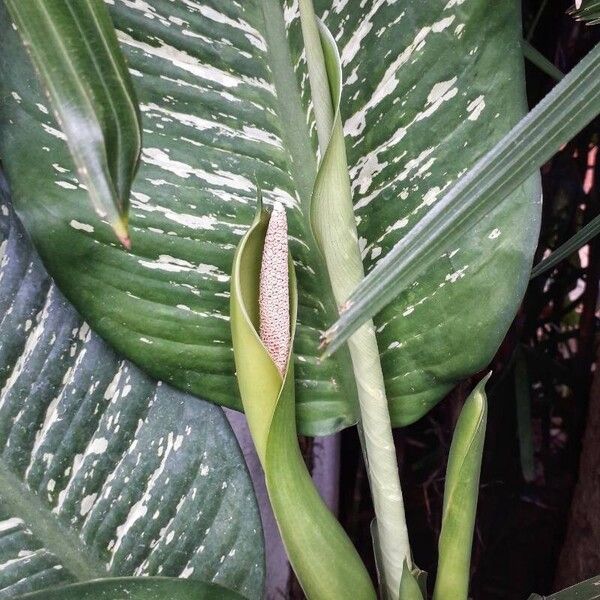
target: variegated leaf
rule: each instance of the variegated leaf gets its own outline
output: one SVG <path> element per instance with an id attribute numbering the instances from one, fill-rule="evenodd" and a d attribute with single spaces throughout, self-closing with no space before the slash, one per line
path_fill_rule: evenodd
<path id="1" fill-rule="evenodd" d="M 221 409 L 150 379 L 130 363 L 121 359 L 91 330 L 52 283 L 17 220 L 0 198 L 0 527 L 0 599 L 59 584 L 115 575 L 170 575 L 216 582 L 253 599 L 261 596 L 264 573 L 262 532 L 253 489 L 238 445 Z"/>
<path id="2" fill-rule="evenodd" d="M 299 284 L 299 322 L 296 344 L 298 422 L 304 433 L 326 433 L 356 420 L 355 393 L 346 351 L 318 364 L 319 332 L 334 320 L 335 310 L 322 262 L 309 232 L 305 210 L 316 171 L 315 137 L 308 114 L 308 87 L 302 59 L 296 3 L 273 0 L 192 0 L 170 1 L 114 0 L 111 10 L 142 107 L 145 145 L 132 199 L 131 228 L 133 252 L 128 255 L 113 244 L 107 224 L 99 222 L 81 200 L 82 193 L 58 127 L 50 117 L 26 59 L 5 18 L 1 39 L 2 95 L 0 146 L 23 221 L 62 290 L 101 335 L 150 373 L 212 401 L 239 408 L 230 343 L 227 290 L 234 245 L 253 218 L 257 181 L 268 203 L 278 199 L 287 206 Z M 369 271 L 452 183 L 525 112 L 518 1 L 491 4 L 488 0 L 431 0 L 409 4 L 392 0 L 321 0 L 315 6 L 339 44 L 345 76 L 343 110 L 357 217 L 365 265 Z M 450 248 L 432 269 L 375 320 L 394 424 L 408 423 L 422 415 L 459 379 L 484 365 L 493 354 L 512 318 L 524 289 L 538 227 L 539 191 L 535 182 L 524 186 L 465 237 L 460 247 Z"/>

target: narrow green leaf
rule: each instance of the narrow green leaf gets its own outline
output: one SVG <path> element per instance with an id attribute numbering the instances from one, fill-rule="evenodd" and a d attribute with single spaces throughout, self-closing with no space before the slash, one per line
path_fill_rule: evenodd
<path id="1" fill-rule="evenodd" d="M 104 2 L 85 0 L 4 0 L 31 58 L 64 134 L 75 164 L 80 182 L 86 186 L 89 196 L 99 216 L 109 222 L 123 245 L 130 247 L 128 235 L 128 213 L 130 188 L 138 165 L 141 148 L 141 131 L 139 111 L 125 61 L 120 50 L 112 22 Z"/>
<path id="2" fill-rule="evenodd" d="M 243 600 L 244 597 L 226 588 L 207 582 L 173 578 L 159 577 L 134 577 L 130 578 L 117 578 L 101 579 L 88 582 L 55 588 L 19 596 L 14 600 L 116 600 L 121 598 L 131 600 Z"/>
<path id="3" fill-rule="evenodd" d="M 354 547 L 315 489 L 299 448 L 297 438 L 294 393 L 294 362 L 290 354 L 283 377 L 259 337 L 259 284 L 263 247 L 270 215 L 259 205 L 255 220 L 238 246 L 232 269 L 231 298 L 231 329 L 239 389 L 249 426 L 265 475 L 267 488 L 277 522 L 291 563 L 308 598 L 348 598 L 375 599 L 375 594 L 371 580 Z M 297 292 L 293 264 L 290 258 L 290 313 L 292 345 L 297 315 Z"/>
<path id="4" fill-rule="evenodd" d="M 548 159 L 600 112 L 600 43 L 525 117 L 490 151 L 452 187 L 367 276 L 350 297 L 346 309 L 337 321 L 324 335 L 325 357 L 339 348 L 360 325 L 375 314 L 412 283 L 419 274 L 446 252 L 471 228 Z"/>
<path id="5" fill-rule="evenodd" d="M 584 226 L 573 236 L 536 265 L 532 270 L 531 275 L 532 279 L 538 276 L 552 268 L 583 246 L 600 233 L 600 216 L 597 216 Z"/>
<path id="6" fill-rule="evenodd" d="M 535 478 L 535 469 L 531 413 L 530 383 L 527 368 L 526 358 L 523 350 L 519 347 L 516 352 L 514 373 L 515 383 L 515 393 L 517 424 L 521 469 L 524 480 L 531 483 Z"/>
<path id="7" fill-rule="evenodd" d="M 522 44 L 523 54 L 528 60 L 542 71 L 557 81 L 563 80 L 564 74 L 550 61 L 526 40 L 522 40 Z"/>
<path id="8" fill-rule="evenodd" d="M 466 600 L 468 594 L 471 550 L 479 489 L 479 480 L 487 417 L 487 406 L 485 389 L 489 374 L 477 386 L 466 400 L 455 428 L 449 455 L 444 494 L 442 526 L 438 544 L 439 553 L 438 568 L 433 600 Z"/>
<path id="9" fill-rule="evenodd" d="M 595 25 L 600 23 L 600 0 L 577 0 L 573 6 L 567 11 L 576 19 L 582 21 L 586 21 L 588 25 Z"/>
<path id="10" fill-rule="evenodd" d="M 531 595 L 528 600 L 598 600 L 600 597 L 600 575 L 594 577 L 564 589 L 551 595 L 545 596 L 534 594 Z"/>

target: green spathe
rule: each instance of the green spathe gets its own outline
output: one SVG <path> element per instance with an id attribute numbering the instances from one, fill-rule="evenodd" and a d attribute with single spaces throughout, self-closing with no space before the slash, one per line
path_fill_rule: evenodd
<path id="1" fill-rule="evenodd" d="M 376 597 L 369 575 L 350 541 L 315 489 L 298 446 L 295 416 L 293 360 L 288 360 L 288 369 L 282 377 L 258 335 L 259 295 L 259 279 L 263 246 L 270 213 L 263 210 L 259 203 L 255 220 L 239 245 L 234 259 L 231 292 L 231 325 L 235 360 L 240 391 L 249 426 L 265 475 L 267 487 L 275 516 L 291 563 L 308 598 L 312 600 L 334 600 L 351 597 L 368 600 Z M 293 341 L 297 311 L 297 293 L 293 265 L 290 259 L 290 306 Z"/>

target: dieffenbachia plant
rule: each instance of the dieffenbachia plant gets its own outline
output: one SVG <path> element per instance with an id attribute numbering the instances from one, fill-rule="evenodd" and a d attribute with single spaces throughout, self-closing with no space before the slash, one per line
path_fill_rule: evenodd
<path id="1" fill-rule="evenodd" d="M 290 561 L 308 598 L 315 599 L 356 597 L 362 599 L 375 598 L 375 593 L 366 570 L 351 543 L 318 494 L 312 482 L 298 445 L 294 411 L 294 382 L 293 341 L 297 316 L 297 292 L 293 261 L 288 253 L 287 223 L 283 206 L 277 205 L 271 214 L 264 210 L 259 199 L 255 220 L 238 246 L 232 272 L 231 307 L 233 345 L 240 393 L 252 435 L 264 472 L 270 500 Z M 470 567 L 470 552 L 473 534 L 486 420 L 486 403 L 484 391 L 487 376 L 467 399 L 455 429 L 447 469 L 442 529 L 440 539 L 439 566 L 433 599 L 467 598 Z M 403 566 L 383 558 L 382 535 L 389 533 L 377 527 L 374 532 L 375 550 L 378 562 L 382 598 L 405 600 L 424 600 L 423 575 L 404 558 Z M 370 479 L 378 475 L 377 466 L 367 461 Z M 378 512 L 377 518 L 386 523 L 386 513 Z M 365 414 L 367 428 L 370 416 Z"/>
<path id="2" fill-rule="evenodd" d="M 296 234 L 306 248 L 297 252 L 304 267 L 304 291 L 311 290 L 307 275 L 321 278 L 316 290 L 312 291 L 312 301 L 318 309 L 312 314 L 306 311 L 300 321 L 300 331 L 304 322 L 313 331 L 307 345 L 314 357 L 319 336 L 314 335 L 326 322 L 336 315 L 336 305 L 342 304 L 364 273 L 358 248 L 358 240 L 351 208 L 350 184 L 346 167 L 344 141 L 342 136 L 342 115 L 338 112 L 342 104 L 341 66 L 333 50 L 336 49 L 330 37 L 325 36 L 323 47 L 329 62 L 328 69 L 321 69 L 323 86 L 313 85 L 313 105 L 323 158 L 313 187 L 311 169 L 316 169 L 315 153 L 312 148 L 309 130 L 292 131 L 301 125 L 304 108 L 294 80 L 292 54 L 294 53 L 294 24 L 290 23 L 289 37 L 292 47 L 287 47 L 285 38 L 282 37 L 282 25 L 284 25 L 279 7 L 273 4 L 262 6 L 264 23 L 255 29 L 244 17 L 223 16 L 198 8 L 199 15 L 235 29 L 243 29 L 246 40 L 250 39 L 253 52 L 258 60 L 263 46 L 267 53 L 267 64 L 278 96 L 273 109 L 283 125 L 280 125 L 281 140 L 276 133 L 259 135 L 258 132 L 266 129 L 263 122 L 261 127 L 243 127 L 240 133 L 237 133 L 238 140 L 266 142 L 269 151 L 265 156 L 267 164 L 283 164 L 281 160 L 268 159 L 274 148 L 282 148 L 282 157 L 287 159 L 297 195 L 302 195 L 303 209 L 296 214 Z M 79 218 L 85 213 L 85 205 L 69 203 L 69 221 L 64 231 L 69 235 L 76 231 L 76 238 L 86 249 L 80 246 L 79 252 L 72 243 L 63 246 L 62 253 L 55 243 L 51 251 L 46 253 L 46 260 L 58 260 L 69 272 L 69 266 L 77 254 L 82 258 L 81 249 L 88 256 L 88 244 L 97 242 L 97 236 L 105 243 L 99 245 L 108 250 L 107 261 L 94 259 L 85 261 L 78 259 L 77 264 L 91 263 L 94 267 L 99 266 L 104 273 L 103 277 L 110 277 L 110 302 L 102 301 L 102 317 L 95 324 L 104 335 L 119 344 L 115 337 L 119 328 L 115 327 L 116 322 L 125 323 L 127 329 L 148 335 L 129 336 L 126 346 L 121 348 L 126 352 L 137 347 L 159 369 L 154 372 L 178 384 L 204 391 L 211 397 L 211 390 L 215 391 L 214 382 L 218 382 L 216 390 L 225 382 L 224 369 L 217 363 L 227 355 L 219 351 L 218 343 L 228 345 L 228 339 L 220 339 L 211 323 L 210 319 L 225 320 L 226 316 L 213 306 L 207 311 L 203 301 L 213 293 L 215 298 L 223 296 L 219 283 L 227 279 L 226 270 L 219 266 L 203 263 L 196 268 L 191 255 L 197 255 L 198 244 L 188 244 L 186 234 L 173 231 L 176 239 L 166 239 L 168 251 L 160 253 L 160 242 L 153 235 L 141 240 L 135 251 L 142 254 L 140 258 L 117 254 L 119 262 L 124 258 L 133 269 L 134 277 L 117 275 L 111 257 L 110 241 L 108 248 L 105 229 L 91 224 L 89 218 Z M 331 423 L 344 424 L 356 418 L 351 400 L 356 390 L 363 415 L 362 422 L 378 519 L 377 526 L 383 534 L 379 536 L 384 567 L 391 574 L 384 579 L 388 580 L 389 593 L 395 594 L 400 580 L 400 571 L 404 559 L 411 563 L 393 448 L 383 371 L 380 364 L 378 341 L 372 324 L 366 327 L 354 340 L 351 340 L 349 356 L 343 354 L 330 361 L 328 365 L 316 365 L 313 361 L 311 369 L 334 384 L 330 396 L 335 397 L 346 392 L 345 414 L 333 413 L 329 409 L 315 416 L 322 420 L 324 417 Z M 421 193 L 428 201 L 408 209 L 408 212 L 394 223 L 389 220 L 385 231 L 381 230 L 382 223 L 373 222 L 372 233 L 379 231 L 376 246 L 372 244 L 371 261 L 384 253 L 386 245 L 392 244 L 398 234 L 411 220 L 434 201 L 442 186 L 433 184 L 427 192 L 419 189 L 418 180 L 426 181 L 433 173 L 429 169 L 438 160 L 432 154 L 436 148 L 432 146 L 422 150 L 418 157 L 407 159 L 407 168 L 399 174 L 395 166 L 397 160 L 405 157 L 403 153 L 395 154 L 399 143 L 407 135 L 409 127 L 419 130 L 419 122 L 430 118 L 444 103 L 450 101 L 458 94 L 458 88 L 453 87 L 457 78 L 433 82 L 421 111 L 418 109 L 419 96 L 411 97 L 410 92 L 406 93 L 405 104 L 410 99 L 409 112 L 413 116 L 385 142 L 378 147 L 372 145 L 371 156 L 365 162 L 360 158 L 353 166 L 358 169 L 360 186 L 370 193 L 367 196 L 362 192 L 363 209 L 375 199 L 370 189 L 373 179 L 385 170 L 386 181 L 375 183 L 377 196 L 390 192 L 410 196 L 411 186 L 415 198 Z M 224 183 L 228 211 L 231 209 L 235 189 L 245 189 L 244 174 L 248 166 L 235 163 L 236 170 L 227 165 L 227 170 L 218 167 L 212 176 L 206 167 L 186 169 L 185 163 L 161 149 L 166 127 L 162 123 L 156 123 L 156 146 L 146 150 L 146 163 L 167 168 L 166 170 L 185 180 L 191 174 L 209 184 Z M 398 51 L 398 59 L 392 62 L 393 73 L 400 69 L 408 75 L 419 72 L 419 67 L 413 65 L 428 36 L 446 35 L 446 30 L 452 26 L 456 40 L 462 39 L 469 15 L 460 13 L 459 3 L 449 2 L 445 8 L 448 12 L 439 20 L 426 25 L 402 51 Z M 204 63 L 194 66 L 194 62 L 187 59 L 190 54 L 175 55 L 173 66 L 223 88 L 253 87 L 263 91 L 262 80 L 249 80 L 242 68 L 242 77 L 225 76 L 233 69 L 222 65 L 207 70 Z M 152 102 L 142 108 L 151 113 L 154 111 L 162 122 L 173 122 L 173 120 L 200 131 L 223 128 L 215 123 L 214 127 L 207 124 L 210 119 L 192 115 L 190 118 L 169 105 L 174 97 L 170 93 L 159 98 L 155 94 L 156 86 L 151 84 Z M 379 327 L 379 341 L 400 326 L 413 311 L 420 312 L 420 307 L 426 301 L 435 307 L 438 301 L 436 288 L 458 283 L 469 265 L 463 265 L 457 272 L 446 273 L 439 283 L 433 278 L 433 290 L 425 294 L 416 303 L 403 309 L 402 319 L 395 318 L 395 326 L 387 323 Z M 372 134 L 362 136 L 368 117 L 381 109 L 381 103 L 389 115 L 388 98 L 398 87 L 396 78 L 390 72 L 381 72 L 382 99 L 347 120 L 357 131 L 351 137 L 368 139 Z M 162 214 L 170 221 L 183 225 L 183 229 L 221 230 L 222 222 L 201 212 L 200 220 L 193 218 L 192 214 L 165 208 L 155 211 L 150 203 L 151 212 Z M 174 55 L 169 51 L 167 42 L 152 46 L 157 41 L 154 33 L 145 42 L 131 35 L 132 28 L 128 26 L 122 38 L 128 40 L 129 45 L 147 54 L 152 47 L 159 48 L 158 55 L 167 58 Z M 397 404 L 394 422 L 407 422 L 418 417 L 427 408 L 427 402 L 420 402 L 412 406 L 403 402 Z M 432 388 L 428 373 L 414 372 L 421 380 L 421 386 L 432 402 L 438 399 L 442 389 L 449 387 L 452 376 L 440 387 L 437 382 Z M 466 122 L 476 122 L 485 107 L 485 100 L 482 95 L 465 104 Z M 184 296 L 190 298 L 162 311 L 159 319 L 149 319 L 144 309 L 154 309 L 169 297 Z M 345 59 L 351 62 L 358 56 L 353 46 L 364 41 L 363 26 L 357 28 L 358 38 L 349 40 L 343 48 L 341 61 Z M 305 31 L 303 46 L 307 49 L 307 56 L 312 48 L 319 51 L 321 40 L 313 27 L 312 33 Z M 156 271 L 168 274 L 168 279 L 157 286 L 145 284 L 148 269 L 153 275 Z M 406 373 L 401 379 L 397 368 L 387 369 L 389 375 L 402 386 L 407 385 L 414 390 Z M 388 355 L 411 356 L 410 347 L 399 354 L 395 350 L 405 344 L 404 340 L 389 343 Z M 183 359 L 183 346 L 189 346 L 185 333 L 191 332 L 194 336 L 191 350 L 200 342 L 201 353 L 187 352 Z M 101 298 L 95 290 L 90 294 L 85 294 L 86 300 L 81 303 L 82 311 Z M 134 321 L 123 321 L 119 314 L 123 305 L 129 305 Z M 42 236 L 35 236 L 34 219 L 29 219 L 28 226 L 39 243 L 48 239 L 46 226 Z M 217 144 L 217 152 L 211 157 L 211 167 L 226 158 Z M 193 374 L 201 368 L 199 365 L 209 365 L 209 375 L 200 380 Z M 157 22 L 170 28 L 179 18 L 181 27 L 184 20 L 176 16 L 165 21 L 157 18 Z M 28 208 L 34 208 L 34 203 L 27 201 L 19 205 L 26 224 Z M 168 185 L 166 178 L 147 178 L 153 187 Z M 273 175 L 266 178 L 266 193 L 274 196 Z M 298 373 L 306 362 L 306 350 L 298 352 Z M 134 190 L 134 196 L 142 205 L 151 195 Z M 185 80 L 178 76 L 165 79 L 179 87 L 186 86 Z M 510 263 L 513 266 L 524 258 L 519 252 L 506 261 L 504 268 Z M 231 392 L 234 390 L 227 389 L 223 402 L 237 405 Z M 57 182 L 62 189 L 76 190 L 78 188 L 68 181 Z M 235 127 L 223 130 L 226 137 L 236 137 Z M 188 143 L 206 145 L 207 140 L 187 142 L 188 136 L 177 136 Z M 268 94 L 261 94 L 262 107 L 269 107 Z M 308 60 L 309 72 L 323 60 Z M 69 283 L 75 278 L 67 277 L 61 282 L 69 294 Z M 315 406 L 321 400 L 312 393 L 307 399 Z M 26 102 L 29 100 L 26 95 L 11 96 L 20 106 L 24 96 Z M 211 336 L 212 349 L 202 339 L 205 332 Z M 393 31 L 387 33 L 388 42 L 398 43 Z M 52 168 L 61 173 L 63 160 L 52 164 Z M 81 280 L 71 298 L 81 297 Z M 165 233 L 164 228 L 151 227 L 150 231 L 153 234 Z M 174 255 L 187 246 L 186 259 Z M 231 92 L 215 93 L 230 102 Z M 352 361 L 354 377 L 348 377 L 351 372 L 346 366 L 349 359 Z M 186 328 L 176 325 L 181 316 L 185 316 Z M 326 99 L 332 94 L 331 100 L 336 105 L 327 109 Z M 370 13 L 365 17 L 369 34 L 368 22 L 376 16 Z M 527 235 L 522 240 L 523 251 L 529 244 Z M 17 122 L 11 118 L 9 109 L 7 123 L 13 125 Z M 7 45 L 18 54 L 18 44 Z M 413 351 L 420 355 L 421 340 Z M 231 156 L 231 145 L 228 145 L 227 163 Z M 210 320 L 206 323 L 196 322 L 199 317 Z M 202 90 L 202 85 L 192 83 L 193 88 Z M 374 170 L 372 162 L 383 161 Z M 319 82 L 311 72 L 311 83 Z M 184 29 L 182 35 L 189 37 L 189 29 Z M 337 195 L 342 203 L 331 202 Z M 406 32 L 409 37 L 414 34 L 409 27 Z M 496 240 L 497 234 L 488 236 L 489 240 Z M 206 99 L 209 108 L 215 100 Z M 289 132 L 295 133 L 295 139 L 289 139 Z M 263 80 L 269 80 L 267 74 L 261 74 Z M 161 102 L 166 102 L 167 108 L 160 108 Z M 448 295 L 446 292 L 439 294 L 438 299 Z M 213 289 L 206 294 L 206 284 Z M 192 202 L 189 203 L 190 209 L 198 206 Z M 152 322 L 151 330 L 146 331 L 146 326 Z M 342 260 L 337 260 L 336 255 L 342 253 Z M 388 94 L 387 87 L 392 84 L 392 90 Z M 264 31 L 264 40 L 261 40 L 261 30 Z M 406 189 L 399 188 L 412 182 Z M 52 135 L 52 129 L 43 131 Z M 127 297 L 119 298 L 121 291 Z M 106 314 L 109 306 L 112 316 Z M 224 198 L 215 191 L 214 196 Z M 402 21 L 402 14 L 395 23 Z M 356 71 L 362 66 L 357 62 Z M 341 216 L 341 223 L 334 218 Z M 221 173 L 229 173 L 229 179 Z M 56 270 L 59 279 L 61 269 Z M 200 276 L 201 283 L 194 278 Z M 337 377 L 343 385 L 340 388 Z M 194 42 L 202 47 L 202 42 Z M 412 340 L 409 334 L 406 341 Z M 207 356 L 214 360 L 206 361 Z M 143 358 L 143 363 L 150 366 Z M 447 171 L 442 174 L 446 178 Z"/>
<path id="3" fill-rule="evenodd" d="M 311 231 L 309 206 L 317 170 L 317 153 L 297 4 L 290 0 L 222 1 L 218 5 L 160 0 L 149 3 L 116 1 L 109 7 L 140 104 L 144 142 L 139 170 L 133 185 L 129 218 L 132 252 L 126 253 L 115 244 L 110 226 L 97 219 L 45 94 L 4 6 L 0 17 L 0 151 L 20 217 L 61 289 L 99 334 L 150 374 L 214 402 L 241 409 L 234 373 L 227 298 L 234 248 L 252 220 L 257 180 L 268 203 L 279 199 L 287 208 L 291 243 L 298 276 L 299 315 L 295 343 L 296 403 L 299 432 L 311 434 L 331 433 L 358 421 L 357 393 L 347 348 L 319 362 L 320 333 L 335 320 L 338 309 L 323 257 Z M 519 10 L 516 0 L 491 5 L 487 0 L 406 3 L 321 0 L 314 6 L 339 46 L 343 78 L 340 107 L 344 127 L 359 245 L 366 274 L 433 208 L 439 199 L 525 112 Z M 414 284 L 373 320 L 392 425 L 412 423 L 434 405 L 457 380 L 484 366 L 499 344 L 525 288 L 538 226 L 540 192 L 535 180 L 528 180 L 442 255 Z"/>
<path id="4" fill-rule="evenodd" d="M 497 346 L 523 292 L 536 232 L 539 206 L 531 201 L 536 185 L 530 182 L 517 190 L 461 239 L 460 247 L 447 247 L 414 284 L 338 355 L 320 363 L 316 360 L 319 331 L 332 320 L 356 282 L 431 210 L 438 198 L 523 112 L 517 4 L 511 1 L 492 11 L 486 2 L 447 1 L 435 16 L 428 3 L 406 7 L 377 1 L 366 9 L 357 2 L 317 4 L 342 51 L 338 65 L 333 38 L 307 30 L 300 45 L 296 6 L 281 7 L 273 0 L 209 7 L 190 2 L 145 4 L 118 2 L 111 8 L 137 82 L 148 142 L 142 157 L 142 171 L 133 193 L 133 253 L 128 255 L 114 247 L 103 223 L 97 223 L 80 200 L 86 190 L 74 175 L 71 156 L 48 110 L 15 33 L 7 27 L 2 41 L 7 69 L 3 68 L 2 149 L 21 216 L 59 285 L 102 335 L 154 374 L 219 403 L 241 408 L 235 389 L 226 311 L 224 307 L 233 248 L 246 222 L 256 176 L 269 200 L 278 198 L 288 205 L 299 271 L 299 320 L 296 341 L 298 420 L 303 432 L 328 432 L 357 420 L 354 398 L 359 398 L 363 417 L 367 408 L 397 425 L 420 417 L 458 379 L 483 365 Z M 368 419 L 363 419 L 368 461 L 370 442 L 392 454 L 388 421 L 377 431 L 367 431 Z M 24 151 L 33 153 L 46 198 L 41 201 L 27 174 Z M 301 49 L 306 50 L 321 161 L 317 164 L 306 74 Z M 345 120 L 356 213 L 352 213 L 341 121 Z M 371 471 L 376 506 L 378 486 L 397 481 L 395 468 L 378 480 L 375 459 Z M 404 531 L 400 531 L 398 555 L 410 562 Z M 475 298 L 492 290 L 496 305 L 481 305 Z M 335 154 L 344 168 L 326 169 Z M 320 48 L 324 58 L 310 61 L 310 52 Z M 517 73 L 499 86 L 496 75 Z M 17 62 L 24 65 L 17 78 L 10 68 Z M 400 584 L 400 569 L 394 569 L 392 585 Z M 346 67 L 346 85 L 342 86 L 341 66 Z M 320 79 L 313 66 L 324 63 Z M 341 213 L 343 228 L 334 225 Z"/>

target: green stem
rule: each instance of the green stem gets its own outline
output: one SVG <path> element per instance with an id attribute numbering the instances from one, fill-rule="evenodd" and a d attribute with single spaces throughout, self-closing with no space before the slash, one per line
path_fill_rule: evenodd
<path id="1" fill-rule="evenodd" d="M 564 78 L 564 74 L 558 68 L 536 49 L 526 40 L 522 40 L 522 46 L 523 54 L 530 62 L 556 81 L 559 81 Z"/>
<path id="2" fill-rule="evenodd" d="M 531 41 L 537 26 L 542 15 L 546 7 L 548 0 L 543 0 L 534 18 L 529 30 L 527 34 L 526 40 Z"/>
<path id="3" fill-rule="evenodd" d="M 310 83 L 322 159 L 314 188 L 311 216 L 315 233 L 326 262 L 335 300 L 341 306 L 364 276 L 353 209 L 341 121 L 336 100 L 339 90 L 333 90 L 337 82 L 332 82 L 332 65 L 337 57 L 332 56 L 333 40 L 326 40 L 328 45 L 324 45 L 318 29 L 311 0 L 300 0 L 300 11 Z M 348 341 L 358 393 L 363 445 L 375 511 L 379 546 L 382 563 L 386 598 L 393 600 L 398 598 L 404 561 L 412 566 L 398 467 L 380 357 L 373 323 L 369 320 Z"/>

